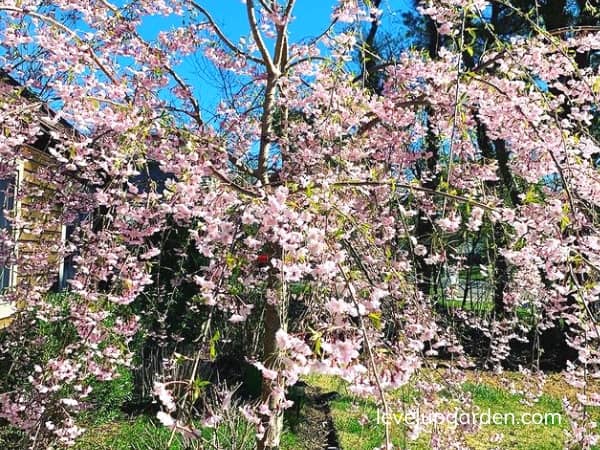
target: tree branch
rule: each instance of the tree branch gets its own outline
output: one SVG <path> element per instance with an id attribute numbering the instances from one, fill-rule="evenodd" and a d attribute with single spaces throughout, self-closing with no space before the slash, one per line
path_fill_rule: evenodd
<path id="1" fill-rule="evenodd" d="M 262 63 L 266 66 L 268 72 L 273 75 L 279 75 L 279 73 L 275 66 L 262 37 L 258 29 L 257 21 L 255 13 L 254 0 L 246 0 L 247 15 L 252 35 L 263 59 Z"/>
<path id="2" fill-rule="evenodd" d="M 262 60 L 254 57 L 245 52 L 238 47 L 227 37 L 216 23 L 214 19 L 210 13 L 203 7 L 192 0 L 188 0 L 190 4 L 204 15 L 221 41 L 232 51 L 238 55 L 242 56 L 253 62 L 260 64 L 265 64 Z"/>
<path id="3" fill-rule="evenodd" d="M 94 62 L 106 76 L 110 79 L 113 84 L 118 84 L 118 81 L 113 74 L 99 59 L 95 53 L 91 45 L 87 43 L 72 30 L 55 19 L 46 15 L 38 13 L 34 11 L 5 5 L 0 5 L 0 11 L 7 11 L 36 18 L 55 26 L 69 35 L 80 44 L 84 44 L 88 47 L 86 51 Z"/>
<path id="4" fill-rule="evenodd" d="M 357 180 L 350 180 L 331 183 L 330 186 L 349 187 L 372 186 L 376 187 L 379 186 L 393 186 L 400 187 L 405 189 L 419 191 L 463 202 L 478 206 L 488 211 L 495 211 L 494 207 L 470 198 L 455 194 L 435 190 L 420 186 L 397 182 L 397 181 L 393 179 L 379 181 Z"/>

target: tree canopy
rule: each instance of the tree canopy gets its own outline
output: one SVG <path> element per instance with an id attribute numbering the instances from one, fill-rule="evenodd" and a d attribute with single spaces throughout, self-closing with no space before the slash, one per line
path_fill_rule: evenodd
<path id="1" fill-rule="evenodd" d="M 560 328 L 569 380 L 580 389 L 579 404 L 568 405 L 571 441 L 587 448 L 598 441 L 585 407 L 599 404 L 600 393 L 588 390 L 589 380 L 598 376 L 598 331 L 595 307 L 600 289 L 598 97 L 600 88 L 597 60 L 600 40 L 590 3 L 433 0 L 419 3 L 420 41 L 387 59 L 377 48 L 376 25 L 383 11 L 380 1 L 341 0 L 332 11 L 330 27 L 311 41 L 291 42 L 288 27 L 294 16 L 295 0 L 246 0 L 240 5 L 251 35 L 234 41 L 223 32 L 203 2 L 188 0 L 115 2 L 19 0 L 0 4 L 0 66 L 20 84 L 0 83 L 0 179 L 13 179 L 40 133 L 50 133 L 49 162 L 36 170 L 37 183 L 19 183 L 18 204 L 32 205 L 33 212 L 6 211 L 12 230 L 0 233 L 0 265 L 16 267 L 19 282 L 1 294 L 19 308 L 3 342 L 3 352 L 11 357 L 11 370 L 3 385 L 1 416 L 30 433 L 32 447 L 72 442 L 83 432 L 77 420 L 97 381 L 110 380 L 133 362 L 135 338 L 188 346 L 192 369 L 186 377 L 157 379 L 154 392 L 163 404 L 158 419 L 174 431 L 198 439 L 193 419 L 220 420 L 195 408 L 203 387 L 197 370 L 203 361 L 214 359 L 221 336 L 240 337 L 242 355 L 262 373 L 261 398 L 242 412 L 255 426 L 259 449 L 278 449 L 289 386 L 308 373 L 334 374 L 349 382 L 354 392 L 377 398 L 386 413 L 392 409 L 387 393 L 405 385 L 424 368 L 445 367 L 447 384 L 423 381 L 412 406 L 434 412 L 445 399 L 434 394 L 459 386 L 465 370 L 474 366 L 500 370 L 514 352 L 514 342 L 532 342 L 534 349 L 526 364 L 541 380 L 539 336 L 547 330 Z M 218 121 L 206 120 L 201 101 L 193 93 L 197 83 L 177 73 L 180 60 L 200 56 L 235 80 L 236 92 L 226 93 L 214 114 Z M 476 276 L 492 285 L 491 312 L 484 317 L 466 308 L 442 309 L 448 300 L 465 299 L 452 293 L 451 273 L 464 285 Z M 58 301 L 48 294 L 56 261 L 51 255 L 72 256 L 77 266 L 68 294 Z M 24 247 L 15 236 L 67 225 L 75 229 L 67 240 Z M 161 30 L 154 41 L 142 38 L 138 27 L 147 16 L 177 17 L 182 26 Z M 50 351 L 40 352 L 36 329 L 67 324 L 62 342 Z M 461 429 L 435 436 L 435 448 L 461 448 Z M 480 354 L 465 348 L 464 330 L 478 331 Z M 55 126 L 60 119 L 70 123 L 72 130 Z M 383 448 L 392 448 L 388 427 Z M 172 365 L 182 354 L 172 352 Z"/>

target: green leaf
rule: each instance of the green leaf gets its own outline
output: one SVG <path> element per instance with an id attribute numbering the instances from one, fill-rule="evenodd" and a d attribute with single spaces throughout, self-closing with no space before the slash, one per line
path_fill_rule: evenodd
<path id="1" fill-rule="evenodd" d="M 382 326 L 381 317 L 381 313 L 379 312 L 373 312 L 368 315 L 368 317 L 375 329 L 380 330 L 381 330 Z"/>
<path id="2" fill-rule="evenodd" d="M 318 356 L 320 356 L 322 353 L 322 341 L 320 337 L 319 336 L 316 340 L 315 338 L 314 353 Z"/>
<path id="3" fill-rule="evenodd" d="M 534 187 L 536 186 L 531 186 L 526 193 L 524 200 L 525 205 L 526 204 L 539 203 L 540 199 L 536 188 Z"/>
<path id="4" fill-rule="evenodd" d="M 230 253 L 229 252 L 226 256 L 226 264 L 229 269 L 232 269 L 236 264 L 236 259 L 234 255 Z"/>
<path id="5" fill-rule="evenodd" d="M 562 233 L 563 232 L 567 229 L 566 228 L 571 224 L 571 222 L 568 216 L 566 214 L 561 217 L 560 227 Z"/>
<path id="6" fill-rule="evenodd" d="M 306 195 L 308 198 L 312 197 L 313 193 L 313 183 L 311 182 L 309 182 L 306 187 L 305 189 Z"/>
<path id="7" fill-rule="evenodd" d="M 202 392 L 205 388 L 211 384 L 211 382 L 200 378 L 196 378 L 193 383 L 192 386 L 192 401 L 194 402 L 201 396 Z"/>
<path id="8" fill-rule="evenodd" d="M 213 335 L 210 340 L 209 355 L 210 359 L 213 361 L 215 360 L 217 355 L 216 344 L 219 341 L 220 337 L 220 333 L 218 329 Z"/>

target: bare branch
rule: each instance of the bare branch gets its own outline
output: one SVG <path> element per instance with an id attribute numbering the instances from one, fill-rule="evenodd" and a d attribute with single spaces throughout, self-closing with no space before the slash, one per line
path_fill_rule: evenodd
<path id="1" fill-rule="evenodd" d="M 172 68 L 168 65 L 164 65 L 165 70 L 167 70 L 182 89 L 189 93 L 188 98 L 190 101 L 194 110 L 194 115 L 187 114 L 194 118 L 198 125 L 202 126 L 203 122 L 201 116 L 201 111 L 200 106 L 197 100 L 193 96 L 190 88 Z"/>
<path id="2" fill-rule="evenodd" d="M 262 37 L 259 31 L 255 12 L 254 1 L 252 0 L 247 0 L 246 3 L 247 14 L 250 28 L 254 39 L 263 59 L 262 63 L 265 65 L 269 73 L 273 75 L 279 75 L 279 72 L 275 66 Z"/>
<path id="3" fill-rule="evenodd" d="M 359 324 L 363 337 L 365 346 L 371 367 L 372 368 L 373 378 L 377 387 L 382 404 L 386 415 L 390 415 L 390 408 L 386 398 L 384 390 L 378 373 L 373 351 L 362 315 L 359 312 L 357 315 Z M 346 283 L 349 294 L 353 304 L 357 311 L 360 311 L 359 304 L 354 293 L 355 291 L 348 275 L 341 265 L 338 263 L 337 265 Z M 391 449 L 391 439 L 389 422 L 385 420 L 385 435 L 386 449 Z"/>
<path id="4" fill-rule="evenodd" d="M 272 13 L 273 13 L 273 8 L 272 10 L 271 4 L 267 3 L 267 1 L 263 0 L 259 0 L 259 2 L 261 5 L 267 12 Z"/>
<path id="5" fill-rule="evenodd" d="M 305 62 L 314 60 L 315 61 L 327 61 L 327 58 L 319 56 L 307 56 L 309 57 L 304 57 L 299 59 L 293 60 L 287 65 L 286 70 L 287 70 L 297 65 L 301 64 Z"/>
<path id="6" fill-rule="evenodd" d="M 282 19 L 283 21 L 283 25 L 278 25 L 277 28 L 278 32 L 277 35 L 277 39 L 275 47 L 275 64 L 279 71 L 283 72 L 287 63 L 287 29 L 290 15 L 295 3 L 295 0 L 288 0 Z"/>
<path id="7" fill-rule="evenodd" d="M 216 22 L 210 13 L 203 7 L 192 0 L 189 0 L 189 3 L 201 13 L 203 14 L 208 21 L 219 38 L 229 49 L 238 55 L 242 56 L 253 62 L 260 64 L 264 64 L 263 60 L 256 58 L 245 52 L 238 47 L 227 37 L 216 23 Z"/>
<path id="8" fill-rule="evenodd" d="M 250 190 L 240 186 L 231 180 L 217 169 L 212 166 L 212 171 L 215 176 L 223 182 L 231 187 L 235 190 L 246 195 L 256 198 L 260 198 L 261 197 L 259 193 Z"/>

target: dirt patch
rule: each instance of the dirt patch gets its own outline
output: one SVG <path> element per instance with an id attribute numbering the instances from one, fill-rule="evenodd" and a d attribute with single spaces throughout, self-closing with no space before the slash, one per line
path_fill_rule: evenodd
<path id="1" fill-rule="evenodd" d="M 297 395 L 295 399 L 296 405 L 287 412 L 286 419 L 291 432 L 297 436 L 298 442 L 296 448 L 303 450 L 339 450 L 339 442 L 331 414 L 329 402 L 334 399 L 339 395 L 335 392 L 324 392 L 320 389 L 307 385 L 303 385 L 301 395 Z"/>

